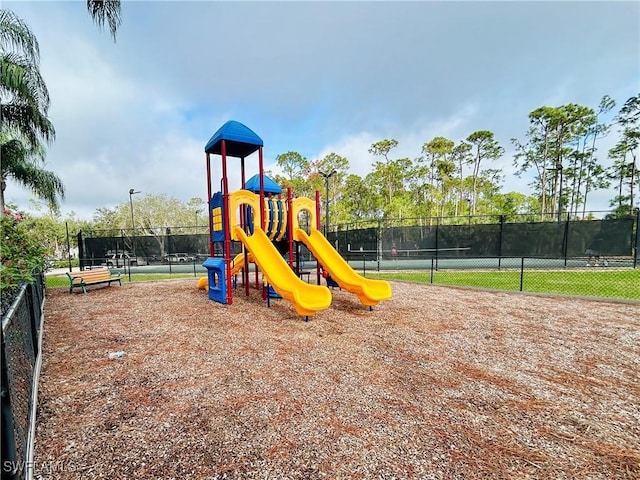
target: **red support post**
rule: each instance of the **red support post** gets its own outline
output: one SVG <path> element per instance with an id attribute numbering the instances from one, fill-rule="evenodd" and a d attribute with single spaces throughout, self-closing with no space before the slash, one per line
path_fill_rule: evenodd
<path id="1" fill-rule="evenodd" d="M 265 201 L 264 194 L 264 177 L 263 154 L 263 148 L 261 145 L 259 148 L 259 170 L 260 192 L 260 225 L 263 230 L 265 229 L 265 223 L 264 212 L 265 206 L 264 199 Z"/>
<path id="2" fill-rule="evenodd" d="M 320 230 L 320 194 L 319 190 L 316 190 L 315 193 L 316 218 L 316 230 Z M 321 283 L 321 273 L 320 271 L 321 267 L 319 261 L 316 259 L 317 268 L 316 266 L 317 274 L 317 284 L 320 285 Z"/>
<path id="3" fill-rule="evenodd" d="M 294 268 L 293 263 L 293 234 L 294 236 L 293 227 L 293 218 L 292 191 L 291 187 L 287 187 L 287 232 L 289 255 L 289 264 L 292 269 Z"/>
<path id="4" fill-rule="evenodd" d="M 207 187 L 208 197 L 207 201 L 208 209 L 209 240 L 209 256 L 213 257 L 215 252 L 214 245 L 212 237 L 213 229 L 213 213 L 211 207 L 212 190 L 211 177 L 211 169 L 210 154 L 206 152 L 206 160 L 207 182 Z"/>
<path id="5" fill-rule="evenodd" d="M 226 271 L 227 295 L 227 303 L 231 306 L 232 300 L 231 263 L 231 249 L 230 232 L 231 224 L 230 220 L 231 212 L 229 212 L 229 199 L 226 156 L 226 141 L 222 140 L 221 144 L 222 166 L 223 205 L 224 233 L 225 267 Z"/>
<path id="6" fill-rule="evenodd" d="M 265 228 L 265 220 L 264 211 L 265 207 L 264 188 L 264 176 L 263 153 L 263 147 L 259 146 L 258 152 L 259 156 L 259 186 L 260 184 L 259 200 L 260 228 L 264 230 Z M 264 271 L 263 274 L 263 299 L 266 300 L 268 296 L 267 288 L 264 285 Z"/>

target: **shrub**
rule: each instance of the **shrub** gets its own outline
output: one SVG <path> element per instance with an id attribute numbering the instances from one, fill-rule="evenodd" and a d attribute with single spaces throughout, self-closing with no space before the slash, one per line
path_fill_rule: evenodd
<path id="1" fill-rule="evenodd" d="M 44 248 L 34 232 L 26 227 L 23 222 L 23 216 L 19 213 L 15 213 L 6 209 L 0 217 L 1 228 L 0 257 L 0 289 L 4 298 L 5 292 L 14 290 L 22 284 L 34 281 L 33 274 L 44 270 L 46 264 Z"/>

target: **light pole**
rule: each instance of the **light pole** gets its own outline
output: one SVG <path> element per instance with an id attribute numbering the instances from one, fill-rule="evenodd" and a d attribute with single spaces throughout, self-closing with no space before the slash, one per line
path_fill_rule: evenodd
<path id="1" fill-rule="evenodd" d="M 132 187 L 129 191 L 130 203 L 131 216 L 132 234 L 132 247 L 133 255 L 134 259 L 136 257 L 135 244 L 135 234 L 134 213 L 133 209 L 132 196 L 135 194 L 142 193 L 139 191 L 134 191 L 136 190 Z"/>
<path id="2" fill-rule="evenodd" d="M 324 235 L 326 239 L 328 233 L 329 217 L 329 179 L 338 172 L 335 169 L 329 173 L 319 172 L 325 179 L 326 192 L 325 201 L 326 208 L 325 206 L 325 216 Z"/>

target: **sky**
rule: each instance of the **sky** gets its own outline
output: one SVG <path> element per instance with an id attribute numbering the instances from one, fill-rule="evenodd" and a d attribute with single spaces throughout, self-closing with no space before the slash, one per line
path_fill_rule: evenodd
<path id="1" fill-rule="evenodd" d="M 92 23 L 84 1 L 3 1 L 2 8 L 12 10 L 30 26 L 40 42 L 41 70 L 51 97 L 50 118 L 56 128 L 56 138 L 47 151 L 46 168 L 59 174 L 67 189 L 61 212 L 89 220 L 97 208 L 111 208 L 129 201 L 130 187 L 144 194 L 165 194 L 183 202 L 207 196 L 205 144 L 228 119 L 241 122 L 263 138 L 265 170 L 277 171 L 275 158 L 292 150 L 313 161 L 333 152 L 348 159 L 351 172 L 364 177 L 377 159 L 367 151 L 374 142 L 392 138 L 399 142 L 391 158 L 419 158 L 423 144 L 440 135 L 458 142 L 477 130 L 491 130 L 506 152 L 502 159 L 485 167 L 504 168 L 503 192 L 519 191 L 530 195 L 530 176 L 514 176 L 512 138 L 525 139 L 529 112 L 539 107 L 576 103 L 596 109 L 604 94 L 617 101 L 610 119 L 628 98 L 640 93 L 640 2 L 412 1 L 364 2 L 124 1 L 116 42 Z M 5 199 L 28 211 L 33 194 L 10 182 Z M 615 189 L 590 194 L 587 210 L 607 210 Z M 606 152 L 618 139 L 614 133 L 599 143 L 599 158 L 607 164 Z M 239 161 L 230 165 L 230 190 L 240 189 Z M 247 178 L 258 172 L 257 153 L 246 160 Z M 214 186 L 220 180 L 221 160 L 217 155 L 212 160 Z"/>

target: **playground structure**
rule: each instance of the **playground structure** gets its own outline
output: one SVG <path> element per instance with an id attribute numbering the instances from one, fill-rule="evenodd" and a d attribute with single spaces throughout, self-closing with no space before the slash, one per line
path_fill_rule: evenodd
<path id="1" fill-rule="evenodd" d="M 246 296 L 250 293 L 249 264 L 255 263 L 255 288 L 262 286 L 263 299 L 269 301 L 268 287 L 293 304 L 297 313 L 307 318 L 330 306 L 332 298 L 330 290 L 326 287 L 305 282 L 300 277 L 300 267 L 294 246 L 298 242 L 304 243 L 317 260 L 318 278 L 322 267 L 339 287 L 356 295 L 362 304 L 371 308 L 381 301 L 391 298 L 391 288 L 388 282 L 365 278 L 354 271 L 320 232 L 320 197 L 317 191 L 315 201 L 308 198 L 294 198 L 289 187 L 286 192 L 286 198 L 282 198 L 282 189 L 263 173 L 263 141 L 252 130 L 237 121 L 228 121 L 213 135 L 205 147 L 207 170 L 207 184 L 209 203 L 209 257 L 202 265 L 207 268 L 208 276 L 199 282 L 199 287 L 207 289 L 210 300 L 229 305 L 233 303 L 233 278 L 241 273 Z M 227 157 L 240 158 L 241 189 L 229 193 Z M 212 182 L 211 155 L 220 155 L 222 163 L 221 191 L 213 193 Z M 258 151 L 258 174 L 245 181 L 245 158 Z M 232 258 L 232 241 L 241 242 L 242 252 Z M 305 211 L 309 221 L 306 230 L 301 226 L 299 219 Z M 262 282 L 259 281 L 259 270 L 262 274 Z"/>

